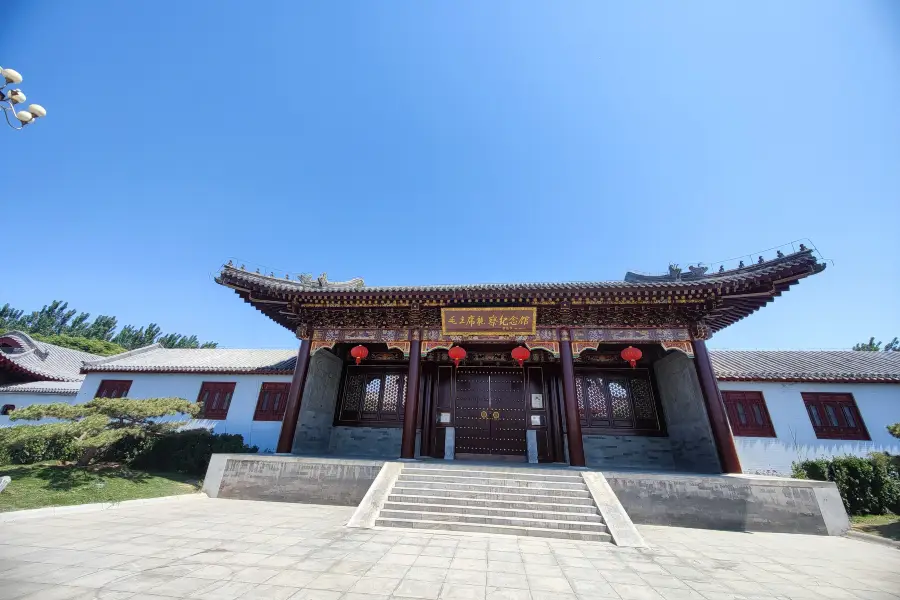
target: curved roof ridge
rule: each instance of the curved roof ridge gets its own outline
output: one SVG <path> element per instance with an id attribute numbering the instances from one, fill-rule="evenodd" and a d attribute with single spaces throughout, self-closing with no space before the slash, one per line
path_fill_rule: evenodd
<path id="1" fill-rule="evenodd" d="M 112 361 L 121 359 L 163 348 L 162 344 L 157 342 L 153 344 L 110 356 L 84 362 L 83 366 L 101 365 Z"/>

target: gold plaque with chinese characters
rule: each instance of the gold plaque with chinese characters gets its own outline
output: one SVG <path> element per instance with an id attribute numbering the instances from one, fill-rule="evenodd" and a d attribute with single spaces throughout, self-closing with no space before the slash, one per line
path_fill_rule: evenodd
<path id="1" fill-rule="evenodd" d="M 442 333 L 447 336 L 460 335 L 501 335 L 505 336 L 518 335 L 534 335 L 536 331 L 536 307 L 479 307 L 475 308 L 441 308 L 442 324 Z"/>

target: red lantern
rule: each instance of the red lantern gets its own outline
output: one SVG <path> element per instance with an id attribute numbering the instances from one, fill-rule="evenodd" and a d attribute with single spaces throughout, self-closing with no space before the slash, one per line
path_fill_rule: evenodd
<path id="1" fill-rule="evenodd" d="M 520 367 L 522 367 L 525 360 L 527 360 L 530 356 L 530 352 L 526 347 L 520 346 L 513 349 L 511 353 L 513 359 L 517 361 Z"/>
<path id="2" fill-rule="evenodd" d="M 626 361 L 630 364 L 632 368 L 636 368 L 636 362 L 642 358 L 642 353 L 639 349 L 629 346 L 622 351 L 621 354 L 622 359 Z"/>
<path id="3" fill-rule="evenodd" d="M 465 350 L 460 346 L 455 346 L 450 348 L 448 352 L 449 357 L 453 360 L 456 367 L 458 367 L 461 360 L 464 360 L 467 354 Z"/>
<path id="4" fill-rule="evenodd" d="M 359 365 L 361 361 L 367 357 L 369 353 L 368 349 L 362 345 L 357 345 L 351 349 L 350 355 L 356 360 L 356 364 Z"/>

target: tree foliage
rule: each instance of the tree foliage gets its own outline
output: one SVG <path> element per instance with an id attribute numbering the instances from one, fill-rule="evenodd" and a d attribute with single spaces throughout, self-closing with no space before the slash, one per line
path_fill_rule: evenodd
<path id="1" fill-rule="evenodd" d="M 887 428 L 890 434 L 895 437 L 900 438 L 900 423 L 898 423 L 891 425 L 887 426 Z"/>
<path id="2" fill-rule="evenodd" d="M 168 348 L 216 348 L 217 342 L 200 342 L 196 335 L 186 335 L 175 333 L 164 334 L 158 324 L 151 323 L 144 327 L 126 325 L 117 331 L 118 323 L 116 316 L 99 315 L 91 321 L 90 313 L 80 312 L 74 309 L 69 309 L 67 302 L 55 300 L 40 310 L 27 314 L 24 310 L 12 308 L 8 303 L 0 307 L 0 329 L 20 330 L 35 336 L 62 336 L 110 343 L 127 350 L 143 347 L 157 342 Z M 70 344 L 78 344 L 70 339 L 63 339 Z M 76 347 L 63 343 L 58 345 L 69 347 Z M 109 353 L 93 352 L 99 354 L 109 355 Z"/>
<path id="3" fill-rule="evenodd" d="M 9 416 L 11 421 L 32 420 L 51 418 L 59 421 L 34 428 L 21 428 L 20 435 L 28 436 L 30 429 L 45 435 L 49 432 L 63 436 L 70 436 L 78 450 L 78 465 L 86 465 L 101 452 L 121 439 L 129 436 L 135 438 L 154 438 L 173 432 L 186 423 L 185 421 L 165 418 L 180 415 L 193 418 L 199 411 L 199 405 L 180 398 L 160 398 L 140 400 L 124 398 L 96 398 L 84 404 L 55 403 L 51 404 L 35 404 L 12 411 Z"/>
<path id="4" fill-rule="evenodd" d="M 882 348 L 883 341 L 876 342 L 874 337 L 870 337 L 869 341 L 858 343 L 853 346 L 852 350 L 857 351 L 880 351 L 891 352 L 900 351 L 900 340 L 898 337 L 894 337 L 889 343 Z"/>

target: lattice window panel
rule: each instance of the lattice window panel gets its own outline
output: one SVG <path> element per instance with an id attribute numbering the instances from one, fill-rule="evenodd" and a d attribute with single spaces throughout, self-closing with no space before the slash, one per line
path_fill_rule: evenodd
<path id="1" fill-rule="evenodd" d="M 575 380 L 576 393 L 578 412 L 581 419 L 584 420 L 585 418 L 585 410 L 583 388 L 583 377 L 576 377 Z"/>
<path id="2" fill-rule="evenodd" d="M 359 410 L 363 392 L 365 376 L 361 374 L 353 374 L 348 377 L 346 387 L 346 391 L 344 397 L 343 410 L 349 412 L 354 412 Z"/>
<path id="3" fill-rule="evenodd" d="M 609 417 L 606 394 L 603 386 L 604 382 L 602 377 L 593 377 L 586 380 L 588 405 L 592 419 L 608 419 Z"/>
<path id="4" fill-rule="evenodd" d="M 611 381 L 609 384 L 609 392 L 611 400 L 613 417 L 618 420 L 631 419 L 633 414 L 632 408 L 627 388 L 621 383 L 617 381 Z"/>
<path id="5" fill-rule="evenodd" d="M 401 389 L 399 374 L 389 374 L 385 376 L 385 383 L 384 396 L 382 410 L 386 412 L 396 412 L 398 408 Z"/>
<path id="6" fill-rule="evenodd" d="M 630 381 L 635 415 L 637 419 L 644 420 L 656 420 L 656 413 L 649 381 L 644 379 L 634 379 Z"/>
<path id="7" fill-rule="evenodd" d="M 377 413 L 382 381 L 380 378 L 369 379 L 366 385 L 363 406 L 363 413 Z"/>

